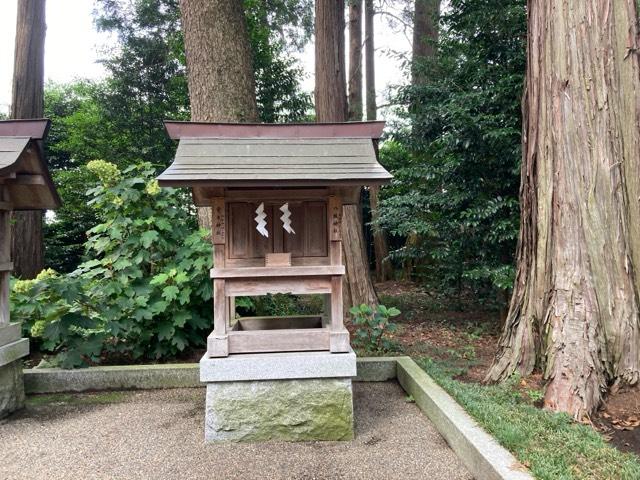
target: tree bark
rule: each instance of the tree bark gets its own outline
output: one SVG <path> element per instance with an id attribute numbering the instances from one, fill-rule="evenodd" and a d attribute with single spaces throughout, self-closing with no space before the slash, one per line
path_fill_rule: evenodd
<path id="1" fill-rule="evenodd" d="M 317 122 L 342 122 L 347 120 L 347 102 L 345 72 L 345 57 L 344 34 L 345 23 L 344 16 L 344 0 L 317 0 L 315 7 L 315 104 Z"/>
<path id="2" fill-rule="evenodd" d="M 376 91 L 375 85 L 374 30 L 374 26 L 373 22 L 374 16 L 373 0 L 365 0 L 365 49 L 366 71 L 366 116 L 367 120 L 376 120 L 377 116 Z M 378 211 L 380 186 L 371 186 L 369 190 L 369 202 L 372 218 L 372 230 L 374 246 L 375 266 L 375 276 L 377 281 L 385 281 L 390 279 L 392 272 L 391 265 L 388 260 L 388 244 L 385 232 L 379 227 L 378 220 L 379 216 Z"/>
<path id="3" fill-rule="evenodd" d="M 427 79 L 424 63 L 435 56 L 438 38 L 438 21 L 440 13 L 440 0 L 415 0 L 414 13 L 414 24 L 412 50 L 412 85 L 417 85 L 425 83 Z"/>
<path id="4" fill-rule="evenodd" d="M 317 0 L 315 8 L 315 37 L 315 67 L 316 75 L 315 98 L 316 117 L 318 122 L 341 122 L 347 120 L 347 103 L 345 73 L 344 25 L 344 0 Z M 344 307 L 346 312 L 351 306 L 363 303 L 374 305 L 378 302 L 371 278 L 364 245 L 364 239 L 361 214 L 359 205 L 344 205 L 342 229 L 343 237 L 343 257 L 346 269 L 343 292 Z"/>
<path id="5" fill-rule="evenodd" d="M 367 120 L 375 120 L 377 116 L 376 92 L 375 81 L 375 60 L 374 56 L 375 52 L 374 39 L 374 11 L 373 0 L 364 0 L 365 34 L 365 69 L 366 91 L 366 116 Z"/>
<path id="6" fill-rule="evenodd" d="M 184 36 L 192 121 L 221 122 L 257 122 L 258 118 L 252 55 L 243 7 L 243 2 L 235 0 L 180 0 L 180 6 Z M 211 230 L 211 213 L 209 208 L 198 208 L 199 226 Z"/>
<path id="7" fill-rule="evenodd" d="M 45 17 L 45 0 L 18 0 L 11 110 L 10 118 L 17 119 L 42 118 L 44 109 L 44 46 L 46 30 Z M 12 256 L 14 266 L 13 273 L 17 278 L 32 279 L 44 268 L 43 211 L 22 211 L 13 213 Z"/>
<path id="8" fill-rule="evenodd" d="M 594 412 L 609 387 L 637 384 L 640 374 L 640 286 L 636 271 L 640 266 L 640 114 L 640 70 L 638 54 L 637 6 L 634 0 L 575 2 L 567 0 L 529 0 L 526 89 L 523 99 L 523 157 L 521 175 L 521 219 L 516 280 L 505 327 L 488 380 L 503 380 L 513 373 L 530 374 L 536 365 L 542 368 L 547 384 L 544 401 L 546 408 L 567 412 L 579 419 Z"/>
<path id="9" fill-rule="evenodd" d="M 363 95 L 362 88 L 363 84 L 362 63 L 362 0 L 349 0 L 349 73 L 348 96 L 348 119 L 352 121 L 361 121 L 363 114 Z"/>

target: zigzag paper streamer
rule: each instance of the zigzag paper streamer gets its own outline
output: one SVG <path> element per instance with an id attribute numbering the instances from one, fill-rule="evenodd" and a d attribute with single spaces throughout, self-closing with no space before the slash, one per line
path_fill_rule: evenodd
<path id="1" fill-rule="evenodd" d="M 254 218 L 257 224 L 256 228 L 259 233 L 265 237 L 269 236 L 268 232 L 265 227 L 266 227 L 267 223 L 265 220 L 267 216 L 264 212 L 264 203 L 261 203 L 255 212 L 258 215 Z"/>
<path id="2" fill-rule="evenodd" d="M 280 218 L 280 219 L 283 223 L 283 227 L 287 232 L 291 234 L 295 234 L 294 230 L 291 226 L 291 221 L 290 219 L 291 213 L 288 206 L 288 203 L 286 203 L 280 207 L 280 211 L 284 213 L 283 214 Z"/>

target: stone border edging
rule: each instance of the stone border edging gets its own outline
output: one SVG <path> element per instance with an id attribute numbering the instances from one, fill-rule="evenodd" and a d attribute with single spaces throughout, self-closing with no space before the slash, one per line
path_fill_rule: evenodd
<path id="1" fill-rule="evenodd" d="M 52 368 L 24 369 L 25 393 L 34 394 L 113 390 L 158 389 L 167 388 L 189 388 L 204 387 L 199 378 L 199 363 L 186 363 L 184 364 L 134 365 L 118 366 L 102 366 L 71 370 Z M 396 357 L 368 357 L 357 359 L 357 375 L 353 381 L 384 381 L 396 379 Z"/>
<path id="2" fill-rule="evenodd" d="M 196 363 L 180 364 L 110 366 L 102 366 L 70 370 L 54 368 L 24 369 L 25 393 L 30 394 L 115 390 L 182 388 L 202 387 L 199 378 L 199 365 Z"/>
<path id="3" fill-rule="evenodd" d="M 418 406 L 433 423 L 468 469 L 476 479 L 503 480 L 533 480 L 531 474 L 517 460 L 512 454 L 503 447 L 490 435 L 483 430 L 478 424 L 458 403 L 409 357 L 398 357 L 397 362 L 397 380 L 405 391 L 412 396 Z"/>
<path id="4" fill-rule="evenodd" d="M 407 394 L 411 395 L 422 412 L 427 416 L 474 477 L 479 480 L 534 480 L 529 472 L 504 448 L 478 425 L 464 409 L 409 357 L 366 357 L 357 359 L 357 375 L 353 380 L 364 382 L 386 381 L 396 379 Z M 52 369 L 24 369 L 25 392 L 31 394 L 117 390 L 178 388 L 189 388 L 204 387 L 199 379 L 199 364 L 182 364 L 105 366 L 74 370 Z"/>

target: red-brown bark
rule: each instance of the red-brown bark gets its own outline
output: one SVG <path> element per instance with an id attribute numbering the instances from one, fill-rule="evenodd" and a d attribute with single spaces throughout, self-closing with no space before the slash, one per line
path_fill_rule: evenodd
<path id="1" fill-rule="evenodd" d="M 45 17 L 45 0 L 18 0 L 11 111 L 9 117 L 17 119 L 42 118 L 44 109 L 44 46 L 46 30 Z M 44 267 L 43 213 L 39 211 L 22 211 L 13 213 L 12 256 L 14 267 L 13 274 L 17 277 L 27 279 L 34 278 Z"/>
<path id="2" fill-rule="evenodd" d="M 640 265 L 640 70 L 637 51 L 638 43 L 636 0 L 577 2 L 566 0 L 529 0 L 527 85 L 523 100 L 524 115 L 520 237 L 517 252 L 517 273 L 507 321 L 488 380 L 503 380 L 513 373 L 530 374 L 536 366 L 541 367 L 547 382 L 544 406 L 582 418 L 595 410 L 609 387 L 637 383 L 640 376 L 640 285 L 636 272 Z"/>
<path id="3" fill-rule="evenodd" d="M 349 70 L 348 93 L 348 119 L 352 121 L 361 121 L 363 113 L 363 93 L 362 89 L 363 85 L 362 60 L 362 0 L 349 0 Z"/>

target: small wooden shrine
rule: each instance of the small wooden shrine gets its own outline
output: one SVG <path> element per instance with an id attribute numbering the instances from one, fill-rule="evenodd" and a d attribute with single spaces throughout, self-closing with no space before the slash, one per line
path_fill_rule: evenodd
<path id="1" fill-rule="evenodd" d="M 41 210 L 58 208 L 61 203 L 47 168 L 42 143 L 47 134 L 50 122 L 46 120 L 11 120 L 0 122 L 0 384 L 0 417 L 21 407 L 24 400 L 24 389 L 22 381 L 22 368 L 20 359 L 29 353 L 28 339 L 22 338 L 20 324 L 10 322 L 10 277 L 13 267 L 11 256 L 11 210 Z"/>
<path id="2" fill-rule="evenodd" d="M 361 186 L 388 182 L 392 177 L 377 161 L 377 143 L 385 122 L 363 122 L 328 124 L 225 124 L 182 122 L 165 122 L 168 134 L 179 143 L 174 163 L 157 178 L 162 187 L 191 187 L 195 205 L 212 208 L 212 231 L 214 266 L 212 270 L 214 305 L 214 330 L 208 338 L 207 357 L 224 357 L 230 354 L 249 353 L 323 351 L 338 353 L 350 351 L 349 334 L 343 325 L 342 280 L 345 270 L 342 261 L 341 217 L 343 204 L 359 202 Z M 310 316 L 236 318 L 235 297 L 264 295 L 274 293 L 323 294 L 325 307 L 322 315 Z"/>

